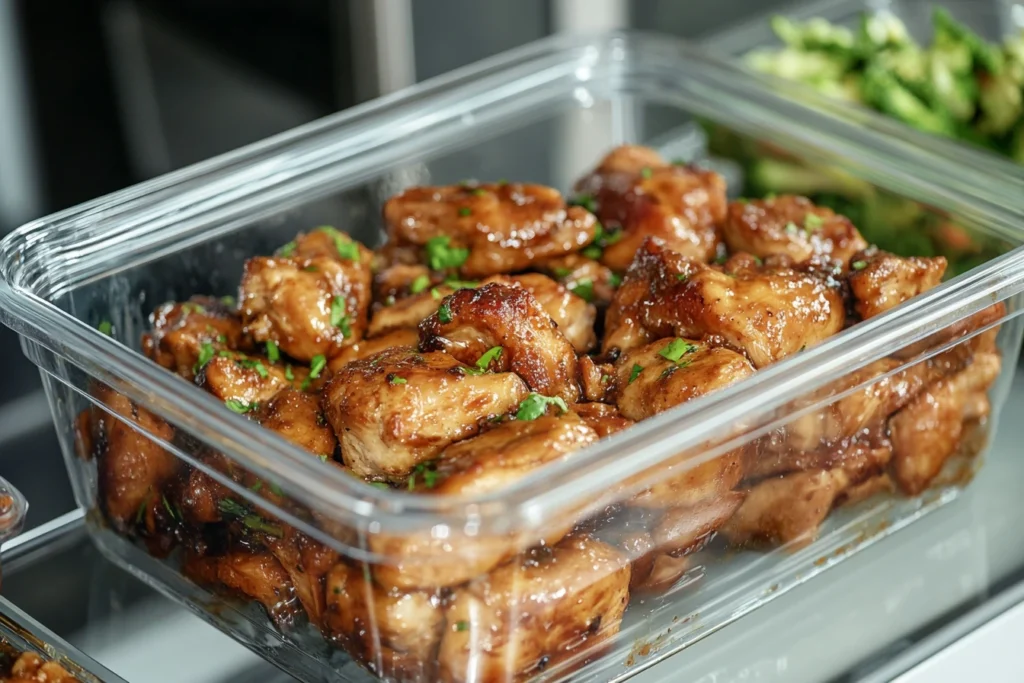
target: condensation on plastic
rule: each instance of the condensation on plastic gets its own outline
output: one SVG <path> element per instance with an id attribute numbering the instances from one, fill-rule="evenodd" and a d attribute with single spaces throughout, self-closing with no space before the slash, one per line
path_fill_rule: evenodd
<path id="1" fill-rule="evenodd" d="M 184 530 L 170 500 L 164 513 L 148 491 L 134 519 L 111 521 L 91 439 L 77 426 L 102 422 L 137 453 L 155 450 L 208 477 L 291 532 L 293 528 L 344 558 L 332 566 L 321 617 L 330 634 L 366 667 L 400 680 L 499 680 L 529 674 L 552 680 L 621 680 L 669 655 L 956 497 L 978 462 L 1012 379 L 1005 366 L 988 397 L 993 410 L 964 445 L 958 467 L 919 496 L 880 495 L 834 510 L 817 535 L 763 553 L 713 542 L 698 553 L 651 557 L 629 544 L 660 483 L 691 489 L 694 482 L 790 427 L 824 420 L 831 406 L 898 376 L 923 370 L 995 329 L 1003 358 L 1015 358 L 1020 346 L 1024 253 L 1024 218 L 1015 184 L 984 156 L 942 146 L 914 147 L 876 117 L 806 107 L 798 90 L 789 101 L 747 74 L 672 39 L 613 33 L 599 38 L 553 38 L 230 154 L 24 226 L 0 243 L 0 318 L 23 335 L 24 352 L 40 367 L 77 501 L 88 513 L 90 532 L 107 555 L 302 680 L 362 680 L 367 674 L 299 617 L 271 624 L 264 609 L 201 587 L 184 576 L 172 532 Z M 911 301 L 756 373 L 752 378 L 649 419 L 491 495 L 462 499 L 371 488 L 222 407 L 212 397 L 149 362 L 136 351 L 149 312 L 164 300 L 233 293 L 246 257 L 271 251 L 301 229 L 331 222 L 371 245 L 379 241 L 381 200 L 410 181 L 444 183 L 469 178 L 520 178 L 565 189 L 612 145 L 629 140 L 700 155 L 699 123 L 706 121 L 922 204 L 921 210 L 958 225 L 1007 252 Z M 562 130 L 591 115 L 599 122 L 591 151 L 559 144 Z M 246 476 L 275 484 L 284 497 L 268 498 L 270 486 L 251 487 L 211 466 L 208 453 L 220 453 Z M 654 567 L 670 576 L 656 591 L 630 589 L 629 575 L 652 577 Z M 270 611 L 290 614 L 296 597 L 284 590 Z M 556 544 L 552 550 L 510 556 L 543 540 Z M 728 158 L 706 161 L 735 174 Z M 963 176 L 949 172 L 954 154 Z M 620 633 L 613 632 L 628 599 Z M 95 328 L 109 321 L 111 337 Z M 557 540 L 579 523 L 572 539 Z"/>

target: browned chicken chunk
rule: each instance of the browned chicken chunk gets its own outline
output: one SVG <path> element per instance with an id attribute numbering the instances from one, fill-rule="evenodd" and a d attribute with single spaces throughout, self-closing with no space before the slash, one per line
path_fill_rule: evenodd
<path id="1" fill-rule="evenodd" d="M 247 261 L 242 281 L 240 307 L 246 330 L 258 342 L 274 341 L 284 354 L 307 363 L 319 356 L 331 357 L 343 347 L 361 339 L 364 334 L 371 293 L 371 275 L 368 261 L 341 259 L 325 256 L 310 258 L 273 258 L 257 257 Z"/>
<path id="2" fill-rule="evenodd" d="M 572 254 L 535 263 L 535 269 L 553 278 L 568 289 L 600 308 L 605 308 L 610 303 L 616 289 L 621 283 L 621 276 L 599 262 L 582 254 Z"/>
<path id="3" fill-rule="evenodd" d="M 853 255 L 851 262 L 851 272 L 848 279 L 854 301 L 854 309 L 865 320 L 880 314 L 938 285 L 941 281 L 948 263 L 944 257 L 916 257 L 906 258 L 873 249 Z"/>
<path id="4" fill-rule="evenodd" d="M 322 399 L 325 414 L 340 441 L 344 461 L 357 476 L 389 478 L 404 481 L 416 465 L 433 458 L 451 443 L 477 433 L 481 420 L 506 413 L 516 408 L 529 391 L 516 374 L 504 372 L 471 373 L 453 357 L 441 352 L 422 353 L 400 348 L 385 351 L 369 359 L 355 361 L 342 368 L 325 386 Z"/>
<path id="5" fill-rule="evenodd" d="M 331 642 L 343 648 L 356 660 L 362 662 L 376 675 L 389 680 L 414 681 L 435 681 L 436 652 L 444 623 L 441 593 L 434 591 L 403 591 L 395 589 L 386 590 L 368 580 L 363 568 L 338 563 L 326 576 L 326 607 L 322 621 L 323 634 Z"/>
<path id="6" fill-rule="evenodd" d="M 202 556 L 189 555 L 183 565 L 184 573 L 198 583 L 210 586 L 221 586 L 229 591 L 254 600 L 261 604 L 280 629 L 294 622 L 298 606 L 293 586 L 288 574 L 272 554 L 264 552 L 250 552 L 239 550 L 220 556 Z"/>
<path id="7" fill-rule="evenodd" d="M 671 249 L 700 261 L 709 261 L 715 258 L 721 240 L 717 226 L 725 219 L 726 205 L 725 180 L 717 173 L 693 167 L 667 164 L 653 149 L 624 145 L 609 153 L 593 173 L 579 181 L 576 188 L 593 206 L 608 236 L 600 261 L 614 271 L 625 271 L 637 250 L 647 237 L 654 237 Z"/>
<path id="8" fill-rule="evenodd" d="M 0 682 L 5 683 L 79 683 L 79 679 L 74 676 L 55 661 L 48 661 L 35 652 L 22 652 L 10 666 L 9 676 L 4 675 L 4 671 L 0 668 Z"/>
<path id="9" fill-rule="evenodd" d="M 281 247 L 274 256 L 282 258 L 293 258 L 306 259 L 329 258 L 343 263 L 356 264 L 368 267 L 372 261 L 373 252 L 343 232 L 331 226 L 322 226 L 306 233 L 299 233 L 294 240 Z"/>
<path id="10" fill-rule="evenodd" d="M 398 330 L 416 328 L 422 320 L 437 310 L 440 301 L 455 291 L 452 287 L 442 284 L 397 300 L 393 303 L 377 310 L 370 321 L 368 328 L 368 337 L 373 338 L 381 337 Z"/>
<path id="11" fill-rule="evenodd" d="M 585 353 L 591 350 L 596 344 L 594 325 L 596 317 L 596 308 L 588 302 L 590 297 L 583 297 L 578 294 L 579 289 L 571 290 L 538 272 L 514 276 L 495 276 L 486 280 L 484 284 L 493 282 L 521 287 L 530 293 L 555 323 L 558 329 L 572 345 L 577 353 Z"/>
<path id="12" fill-rule="evenodd" d="M 635 424 L 633 420 L 623 417 L 616 406 L 603 403 L 579 403 L 572 408 L 591 428 L 595 430 L 601 439 L 623 430 Z"/>
<path id="13" fill-rule="evenodd" d="M 257 414 L 257 421 L 264 427 L 278 433 L 289 441 L 324 459 L 333 459 L 338 442 L 322 411 L 318 397 L 292 389 L 285 389 L 273 397 Z"/>
<path id="14" fill-rule="evenodd" d="M 731 252 L 746 252 L 762 258 L 777 255 L 787 255 L 795 263 L 807 262 L 816 256 L 835 260 L 846 266 L 854 254 L 866 248 L 868 244 L 848 218 L 834 213 L 831 209 L 816 206 L 805 197 L 784 195 L 773 199 L 736 201 L 729 205 L 728 216 L 722 226 L 723 237 Z"/>
<path id="15" fill-rule="evenodd" d="M 890 419 L 889 426 L 894 454 L 894 471 L 896 480 L 902 490 L 911 495 L 919 494 L 938 475 L 946 461 L 956 450 L 963 434 L 965 411 L 975 403 L 971 399 L 979 393 L 987 391 L 1001 370 L 1001 358 L 995 353 L 979 353 L 965 369 L 928 387 L 909 404 Z"/>
<path id="16" fill-rule="evenodd" d="M 366 359 L 376 355 L 390 348 L 404 348 L 417 349 L 419 341 L 419 333 L 415 327 L 409 327 L 394 330 L 382 335 L 362 340 L 344 348 L 327 363 L 328 370 L 333 374 L 352 361 Z M 430 310 L 431 312 L 437 308 L 432 306 Z"/>
<path id="17" fill-rule="evenodd" d="M 439 655 L 438 680 L 448 682 L 489 681 L 515 681 L 539 674 L 549 667 L 616 634 L 619 629 L 628 598 L 630 568 L 627 558 L 609 545 L 584 537 L 565 539 L 557 546 L 530 552 L 484 577 L 456 590 L 449 602 Z"/>
<path id="18" fill-rule="evenodd" d="M 338 553 L 289 528 L 280 539 L 272 537 L 267 538 L 267 547 L 287 573 L 292 583 L 296 596 L 312 624 L 320 624 L 325 612 L 326 606 L 324 584 L 328 572 L 335 566 L 339 559 Z"/>
<path id="19" fill-rule="evenodd" d="M 533 296 L 523 288 L 493 283 L 474 290 L 461 290 L 442 300 L 437 310 L 420 324 L 420 347 L 426 351 L 443 351 L 472 367 L 494 349 L 500 348 L 486 366 L 499 372 L 510 371 L 520 376 L 532 390 L 548 396 L 558 396 L 569 402 L 576 401 L 580 393 L 576 384 L 577 360 L 573 347 Z"/>
<path id="20" fill-rule="evenodd" d="M 206 360 L 220 350 L 249 350 L 252 342 L 244 335 L 240 318 L 221 301 L 207 297 L 195 297 L 187 303 L 167 303 L 157 308 L 150 317 L 151 331 L 143 336 L 142 345 L 145 354 L 159 364 L 188 380 L 192 379 Z"/>
<path id="21" fill-rule="evenodd" d="M 203 365 L 195 379 L 195 383 L 225 403 L 235 412 L 244 413 L 254 409 L 287 387 L 301 387 L 308 373 L 304 367 L 296 374 L 297 367 L 292 369 L 271 363 L 266 357 L 229 352 L 221 352 Z"/>
<path id="22" fill-rule="evenodd" d="M 567 206 L 557 190 L 539 185 L 515 183 L 411 188 L 389 200 L 383 209 L 388 231 L 388 247 L 418 247 L 424 249 L 428 265 L 435 270 L 456 269 L 462 277 L 474 278 L 525 270 L 536 260 L 577 252 L 593 240 L 597 219 L 583 208 Z"/>

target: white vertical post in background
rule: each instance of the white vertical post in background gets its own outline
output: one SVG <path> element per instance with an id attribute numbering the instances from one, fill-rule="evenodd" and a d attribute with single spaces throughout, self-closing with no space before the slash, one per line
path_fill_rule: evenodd
<path id="1" fill-rule="evenodd" d="M 15 2 L 0 2 L 0 229 L 13 227 L 39 216 L 42 210 L 42 201 L 29 104 Z"/>
<path id="2" fill-rule="evenodd" d="M 353 74 L 339 74 L 343 78 L 354 77 L 354 89 L 356 102 L 363 102 L 414 84 L 416 80 L 412 0 L 351 0 L 347 3 L 338 3 L 334 6 L 343 9 L 348 7 L 351 30 L 351 41 L 353 60 Z M 341 49 L 349 49 L 342 42 Z"/>
<path id="3" fill-rule="evenodd" d="M 576 93 L 582 107 L 564 114 L 555 156 L 555 180 L 567 187 L 581 171 L 591 165 L 612 146 L 622 142 L 628 126 L 624 125 L 631 117 L 628 104 L 593 101 L 584 83 Z M 552 4 L 552 22 L 555 32 L 582 35 L 595 35 L 608 31 L 629 27 L 629 3 L 625 0 L 555 0 Z"/>

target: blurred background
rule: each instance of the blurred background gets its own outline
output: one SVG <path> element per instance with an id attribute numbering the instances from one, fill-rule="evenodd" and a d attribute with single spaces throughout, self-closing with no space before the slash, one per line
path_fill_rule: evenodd
<path id="1" fill-rule="evenodd" d="M 587 32 L 625 26 L 696 38 L 783 4 L 784 0 L 719 0 L 699 3 L 668 0 L 518 0 L 509 3 L 457 0 L 1 0 L 0 15 L 0 236 L 25 222 L 213 156 L 559 31 Z M 0 325 L 0 352 L 6 360 L 5 379 L 0 385 L 0 470 L 31 499 L 30 528 L 74 507 L 36 369 L 23 358 L 16 336 Z"/>

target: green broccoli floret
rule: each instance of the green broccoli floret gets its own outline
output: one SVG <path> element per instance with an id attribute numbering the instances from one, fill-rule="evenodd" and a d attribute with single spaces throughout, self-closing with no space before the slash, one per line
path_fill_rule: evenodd
<path id="1" fill-rule="evenodd" d="M 825 19 L 813 18 L 802 24 L 793 21 L 781 15 L 771 18 L 771 26 L 776 35 L 788 46 L 799 49 L 832 52 L 849 57 L 854 47 L 855 42 L 853 34 L 845 27 L 833 25 Z"/>
<path id="2" fill-rule="evenodd" d="M 748 192 L 757 195 L 773 193 L 810 196 L 824 193 L 842 196 L 851 200 L 861 200 L 873 194 L 874 189 L 870 184 L 841 171 L 819 167 L 809 167 L 770 158 L 759 158 L 752 163 L 748 172 Z"/>
<path id="3" fill-rule="evenodd" d="M 748 66 L 760 72 L 774 75 L 786 79 L 799 81 L 812 84 L 830 80 L 837 81 L 845 74 L 849 67 L 848 60 L 835 55 L 819 52 L 807 52 L 790 47 L 779 50 L 758 50 L 747 55 L 746 60 Z"/>
<path id="4" fill-rule="evenodd" d="M 889 13 L 882 13 L 874 14 L 864 13 L 861 17 L 859 28 L 856 38 L 856 43 L 861 54 L 869 55 L 881 49 L 892 47 L 899 47 L 914 44 L 906 27 L 900 19 Z"/>
<path id="5" fill-rule="evenodd" d="M 930 65 L 930 81 L 931 87 L 928 99 L 936 109 L 946 110 L 956 121 L 963 122 L 970 121 L 975 115 L 979 91 L 977 79 L 972 75 L 966 75 L 954 74 L 943 61 L 933 60 Z"/>
<path id="6" fill-rule="evenodd" d="M 986 135 L 999 136 L 1009 132 L 1024 111 L 1024 103 L 1021 88 L 1013 79 L 1008 72 L 989 76 L 982 81 L 979 96 L 979 105 L 982 113 L 982 117 L 978 124 L 978 130 Z"/>
<path id="7" fill-rule="evenodd" d="M 933 111 L 928 105 L 904 86 L 900 84 L 892 74 L 874 65 L 869 65 L 863 76 L 863 98 L 868 104 L 923 131 L 948 136 L 954 135 L 956 127 L 953 119 L 944 112 Z"/>
<path id="8" fill-rule="evenodd" d="M 936 7 L 933 13 L 933 21 L 934 31 L 933 46 L 940 50 L 952 49 L 961 51 L 966 50 L 972 60 L 972 65 L 994 74 L 998 74 L 1002 70 L 1003 56 L 997 46 L 990 44 L 973 31 L 954 19 L 947 9 L 940 7 Z"/>

